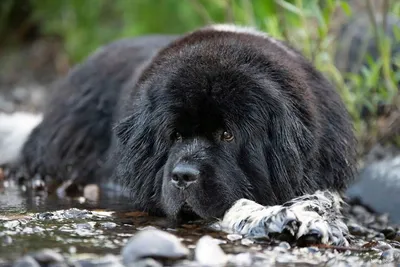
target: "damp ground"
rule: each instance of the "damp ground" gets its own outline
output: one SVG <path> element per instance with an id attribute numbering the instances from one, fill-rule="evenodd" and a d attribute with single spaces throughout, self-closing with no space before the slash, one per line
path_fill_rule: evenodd
<path id="1" fill-rule="evenodd" d="M 152 227 L 168 232 L 179 238 L 183 247 L 189 249 L 189 254 L 178 260 L 168 260 L 168 248 L 164 251 L 167 255 L 163 260 L 158 259 L 143 266 L 160 266 L 164 265 L 189 266 L 202 266 L 196 259 L 195 253 L 204 257 L 211 257 L 217 262 L 220 256 L 213 255 L 216 246 L 222 248 L 228 265 L 245 266 L 279 266 L 287 264 L 299 266 L 339 266 L 359 265 L 372 266 L 385 263 L 394 266 L 400 259 L 400 229 L 395 225 L 391 224 L 386 215 L 374 215 L 365 208 L 355 204 L 346 209 L 348 225 L 354 237 L 350 248 L 313 246 L 300 248 L 291 246 L 283 241 L 267 239 L 251 239 L 238 235 L 224 233 L 212 229 L 208 226 L 197 222 L 180 225 L 179 227 L 170 227 L 169 222 L 162 218 L 148 216 L 147 214 L 131 210 L 128 197 L 102 196 L 96 201 L 90 201 L 84 197 L 68 198 L 61 198 L 32 190 L 25 186 L 3 179 L 0 183 L 0 265 L 10 266 L 27 255 L 43 258 L 44 249 L 49 249 L 65 260 L 64 266 L 91 266 L 100 259 L 106 259 L 102 266 L 113 266 L 122 262 L 121 251 L 132 237 L 139 231 Z M 198 240 L 210 235 L 214 239 L 212 244 L 200 247 Z M 155 239 L 143 242 L 150 242 L 150 246 L 160 245 Z M 109 263 L 109 255 L 115 256 Z"/>

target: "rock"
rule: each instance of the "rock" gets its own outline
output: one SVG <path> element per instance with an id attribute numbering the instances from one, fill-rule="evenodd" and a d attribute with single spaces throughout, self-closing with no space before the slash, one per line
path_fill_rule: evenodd
<path id="1" fill-rule="evenodd" d="M 245 246 L 250 246 L 255 243 L 254 242 L 254 241 L 250 239 L 246 238 L 245 238 L 241 240 L 241 244 Z"/>
<path id="2" fill-rule="evenodd" d="M 367 233 L 368 232 L 366 228 L 358 224 L 354 223 L 348 223 L 347 225 L 350 233 L 353 235 L 360 236 L 365 236 Z"/>
<path id="3" fill-rule="evenodd" d="M 283 248 L 287 250 L 288 250 L 292 247 L 291 246 L 288 242 L 284 241 L 279 243 L 279 247 Z"/>
<path id="4" fill-rule="evenodd" d="M 99 223 L 99 226 L 103 228 L 110 229 L 117 227 L 117 224 L 113 222 L 101 222 L 103 223 Z"/>
<path id="5" fill-rule="evenodd" d="M 13 229 L 21 225 L 21 223 L 17 220 L 12 220 L 10 221 L 6 221 L 3 225 L 3 227 L 10 229 Z"/>
<path id="6" fill-rule="evenodd" d="M 62 262 L 66 261 L 65 260 L 63 256 L 59 253 L 53 250 L 49 249 L 44 249 L 42 250 L 37 252 L 32 255 L 32 256 L 35 260 L 41 264 L 45 264 L 47 265 L 51 263 Z"/>
<path id="7" fill-rule="evenodd" d="M 15 262 L 13 265 L 13 267 L 40 267 L 39 263 L 37 262 L 36 261 L 33 257 L 29 256 L 25 256 Z"/>
<path id="8" fill-rule="evenodd" d="M 88 199 L 90 201 L 98 201 L 100 197 L 100 189 L 98 185 L 92 184 L 88 184 L 90 185 L 86 185 L 83 190 L 83 194 L 84 198 Z"/>
<path id="9" fill-rule="evenodd" d="M 391 221 L 400 222 L 400 213 L 398 212 L 400 204 L 400 156 L 373 163 L 365 167 L 360 173 L 359 178 L 351 185 L 347 191 L 347 196 L 353 199 L 358 199 L 365 205 L 380 213 L 389 213 Z"/>
<path id="10" fill-rule="evenodd" d="M 195 260 L 201 264 L 201 265 L 212 266 L 223 266 L 227 263 L 228 259 L 228 257 L 214 240 L 211 236 L 206 235 L 199 239 L 196 246 L 195 251 Z"/>
<path id="11" fill-rule="evenodd" d="M 4 245 L 8 245 L 12 244 L 13 240 L 10 236 L 6 235 L 8 236 L 4 236 L 2 242 Z"/>
<path id="12" fill-rule="evenodd" d="M 381 260 L 385 263 L 396 261 L 396 262 L 400 260 L 400 249 L 396 249 L 392 248 L 382 252 L 381 255 Z"/>
<path id="13" fill-rule="evenodd" d="M 82 210 L 75 208 L 70 208 L 72 209 L 62 210 L 56 210 L 58 211 L 40 213 L 35 215 L 36 219 L 41 220 L 66 220 L 85 219 L 89 219 L 93 217 L 94 217 L 93 212 L 86 210 Z"/>
<path id="14" fill-rule="evenodd" d="M 235 266 L 239 266 L 243 267 L 248 266 L 253 266 L 253 258 L 251 253 L 245 252 L 247 253 L 242 253 L 232 256 L 229 260 L 230 263 Z"/>
<path id="15" fill-rule="evenodd" d="M 127 267 L 162 267 L 163 265 L 159 262 L 151 258 L 146 258 L 148 259 L 143 259 L 136 262 L 132 264 L 127 265 Z"/>
<path id="16" fill-rule="evenodd" d="M 92 259 L 88 260 L 84 260 L 78 261 L 78 266 L 83 267 L 124 267 L 124 266 L 116 256 L 112 255 L 106 255 L 106 256 L 99 258 Z"/>
<path id="17" fill-rule="evenodd" d="M 147 258 L 151 258 L 172 259 L 172 260 L 185 258 L 189 255 L 189 250 L 181 243 L 177 237 L 169 233 L 156 229 L 149 229 L 147 230 L 143 230 L 134 235 L 128 242 L 122 250 L 121 254 L 122 254 L 124 264 L 128 265 L 141 259 Z"/>
<path id="18" fill-rule="evenodd" d="M 243 236 L 239 234 L 228 234 L 227 237 L 228 240 L 233 241 L 239 240 L 243 238 Z"/>

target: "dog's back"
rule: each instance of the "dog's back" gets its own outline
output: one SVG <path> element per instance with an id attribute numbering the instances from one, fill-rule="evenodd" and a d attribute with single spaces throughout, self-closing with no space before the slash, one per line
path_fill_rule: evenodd
<path id="1" fill-rule="evenodd" d="M 113 116 L 118 105 L 118 99 L 121 89 L 126 81 L 132 76 L 137 68 L 147 60 L 159 49 L 174 39 L 176 37 L 155 35 L 117 41 L 99 49 L 81 64 L 73 68 L 67 76 L 54 84 L 53 94 L 50 98 L 42 119 L 35 120 L 31 127 L 23 132 L 24 138 L 20 138 L 8 146 L 13 146 L 20 149 L 3 163 L 15 162 L 22 163 L 30 175 L 39 174 L 62 180 L 72 179 L 80 183 L 90 183 L 101 174 L 106 152 L 110 144 Z M 9 131 L 19 131 L 20 127 L 10 127 Z"/>

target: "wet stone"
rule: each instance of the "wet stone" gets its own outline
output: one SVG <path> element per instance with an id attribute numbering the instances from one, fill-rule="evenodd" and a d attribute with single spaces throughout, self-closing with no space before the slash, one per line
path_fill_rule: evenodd
<path id="1" fill-rule="evenodd" d="M 8 245 L 12 244 L 13 240 L 10 236 L 4 236 L 2 239 L 2 244 L 7 245 Z"/>
<path id="2" fill-rule="evenodd" d="M 80 224 L 76 224 L 75 227 L 78 230 L 92 230 L 94 229 L 93 224 L 89 223 L 78 223 Z"/>
<path id="3" fill-rule="evenodd" d="M 29 256 L 25 256 L 20 259 L 17 260 L 13 265 L 13 267 L 40 267 L 40 265 L 33 257 Z"/>
<path id="4" fill-rule="evenodd" d="M 385 234 L 385 235 L 387 239 L 400 242 L 400 231 L 392 231 L 394 232 L 386 233 Z"/>
<path id="5" fill-rule="evenodd" d="M 99 226 L 103 228 L 110 229 L 117 227 L 117 224 L 113 222 L 101 222 L 103 223 L 99 223 Z"/>
<path id="6" fill-rule="evenodd" d="M 309 253 L 313 253 L 312 254 L 320 252 L 318 251 L 320 250 L 316 247 L 308 247 L 307 249 Z"/>
<path id="7" fill-rule="evenodd" d="M 89 219 L 93 217 L 93 213 L 90 211 L 86 210 L 82 210 L 74 208 L 70 208 L 72 209 L 53 211 L 55 212 L 50 212 L 40 213 L 36 215 L 36 218 L 40 220 L 55 220 L 74 219 Z"/>
<path id="8" fill-rule="evenodd" d="M 394 262 L 394 261 L 396 262 L 400 261 L 400 249 L 396 249 L 392 248 L 393 249 L 389 249 L 383 252 L 382 252 L 381 256 L 381 260 L 385 263 Z"/>
<path id="9" fill-rule="evenodd" d="M 150 229 L 146 230 L 143 230 L 134 235 L 128 242 L 122 250 L 123 261 L 125 265 L 131 264 L 141 259 L 146 258 L 169 259 L 171 260 L 184 258 L 188 256 L 189 251 L 180 241 L 177 237 L 169 233 L 160 230 L 154 229 Z"/>
<path id="10" fill-rule="evenodd" d="M 151 258 L 146 258 L 148 259 L 143 259 L 131 264 L 125 265 L 128 267 L 161 267 L 164 265 L 158 261 L 155 260 Z"/>
<path id="11" fill-rule="evenodd" d="M 89 184 L 84 187 L 83 194 L 84 198 L 88 199 L 90 201 L 97 201 L 100 197 L 100 189 L 98 185 L 93 184 Z"/>
<path id="12" fill-rule="evenodd" d="M 348 226 L 349 232 L 354 235 L 361 236 L 365 236 L 367 234 L 367 230 L 366 228 L 359 225 L 360 224 L 353 223 L 349 223 Z"/>
<path id="13" fill-rule="evenodd" d="M 242 253 L 235 255 L 234 255 L 229 259 L 229 263 L 230 263 L 235 266 L 240 266 L 244 267 L 249 266 L 253 266 L 253 256 L 251 253 L 245 252 L 246 253 Z"/>
<path id="14" fill-rule="evenodd" d="M 290 244 L 288 242 L 284 241 L 279 243 L 279 247 L 280 247 L 287 250 L 291 248 Z"/>
<path id="15" fill-rule="evenodd" d="M 228 236 L 227 234 L 227 239 L 231 241 L 234 241 L 239 240 L 243 238 L 243 236 L 239 234 L 229 234 Z"/>
<path id="16" fill-rule="evenodd" d="M 21 223 L 17 220 L 13 220 L 11 221 L 7 221 L 3 224 L 3 228 L 4 227 L 8 229 L 13 229 L 21 225 Z"/>
<path id="17" fill-rule="evenodd" d="M 211 236 L 206 235 L 206 236 L 201 237 L 197 243 L 195 250 L 195 260 L 201 264 L 204 265 L 208 266 L 212 266 L 216 265 L 218 266 L 227 264 L 228 258 L 227 256 L 217 243 Z"/>
<path id="18" fill-rule="evenodd" d="M 79 267 L 123 267 L 123 265 L 117 257 L 113 255 L 106 255 L 106 256 L 98 258 L 87 260 L 81 260 L 77 262 Z"/>
<path id="19" fill-rule="evenodd" d="M 388 227 L 384 229 L 381 232 L 384 234 L 386 238 L 391 239 L 393 238 L 390 238 L 396 234 L 396 230 L 392 227 Z"/>
<path id="20" fill-rule="evenodd" d="M 59 262 L 63 262 L 64 261 L 64 257 L 59 253 L 53 250 L 49 249 L 44 249 L 40 251 L 33 254 L 32 257 L 38 262 L 42 264 L 47 264 Z"/>
<path id="21" fill-rule="evenodd" d="M 254 241 L 250 239 L 246 238 L 245 238 L 241 240 L 241 244 L 245 246 L 250 246 L 255 243 L 254 242 Z"/>

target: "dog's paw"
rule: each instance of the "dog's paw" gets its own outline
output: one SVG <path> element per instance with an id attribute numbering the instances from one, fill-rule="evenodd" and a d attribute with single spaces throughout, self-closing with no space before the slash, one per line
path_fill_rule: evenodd
<path id="1" fill-rule="evenodd" d="M 342 246 L 348 246 L 348 242 L 346 238 L 348 234 L 348 229 L 342 220 L 342 215 L 340 210 L 342 202 L 341 198 L 336 194 L 326 191 L 318 191 L 314 194 L 301 196 L 281 205 L 266 207 L 246 199 L 239 199 L 226 213 L 222 221 L 219 223 L 222 230 L 232 233 L 238 233 L 246 236 L 255 237 L 259 237 L 266 236 L 283 240 L 292 241 L 296 241 L 298 245 L 322 244 L 326 244 Z"/>

